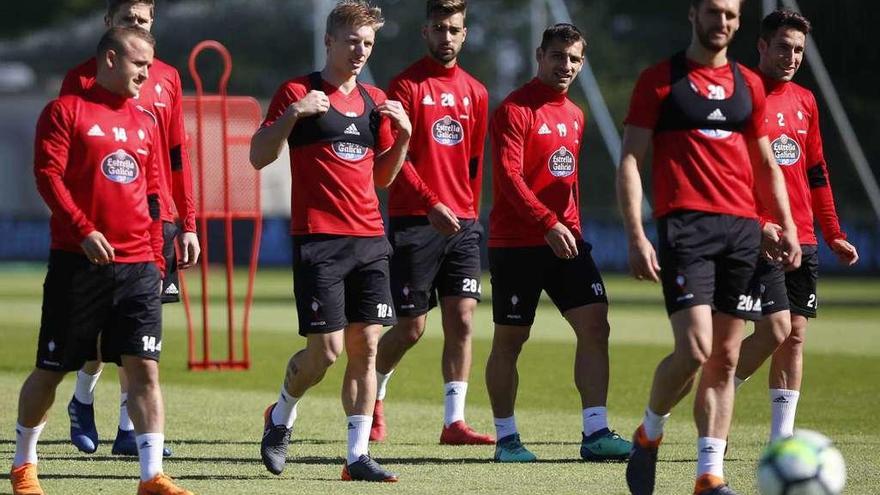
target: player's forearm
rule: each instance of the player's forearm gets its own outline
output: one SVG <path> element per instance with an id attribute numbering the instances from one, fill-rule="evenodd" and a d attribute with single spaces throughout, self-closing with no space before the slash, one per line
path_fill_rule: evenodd
<path id="1" fill-rule="evenodd" d="M 374 167 L 374 183 L 377 187 L 386 188 L 390 186 L 403 166 L 409 146 L 410 136 L 406 133 L 400 132 L 397 136 L 392 147 L 377 157 Z"/>
<path id="2" fill-rule="evenodd" d="M 192 176 L 190 164 L 188 160 L 184 158 L 180 167 L 172 171 L 171 182 L 172 180 L 172 194 L 174 203 L 183 225 L 183 230 L 187 232 L 196 232 L 195 219 L 195 208 L 193 194 Z M 182 156 L 186 157 L 186 152 L 182 150 Z"/>
<path id="3" fill-rule="evenodd" d="M 62 220 L 62 222 L 70 226 L 76 236 L 76 240 L 80 242 L 89 234 L 96 230 L 94 224 L 88 219 L 83 211 L 75 204 L 72 195 L 60 176 L 45 169 L 37 169 L 36 174 L 36 182 L 38 191 L 54 216 Z"/>
<path id="4" fill-rule="evenodd" d="M 784 176 L 775 161 L 771 159 L 765 161 L 764 165 L 759 169 L 762 171 L 761 177 L 757 177 L 758 190 L 761 195 L 759 201 L 770 206 L 771 211 L 785 231 L 795 231 L 796 227 L 791 213 L 788 194 L 786 188 Z"/>
<path id="5" fill-rule="evenodd" d="M 275 161 L 281 154 L 283 147 L 295 125 L 298 120 L 298 116 L 295 110 L 291 107 L 276 121 L 272 124 L 257 131 L 252 138 L 251 142 L 249 158 L 252 165 L 255 169 L 259 170 Z"/>
<path id="6" fill-rule="evenodd" d="M 440 202 L 438 196 L 425 184 L 412 164 L 409 160 L 405 160 L 401 169 L 396 179 L 397 183 L 396 188 L 400 186 L 414 194 L 420 198 L 423 204 L 426 209 L 433 207 Z"/>
<path id="7" fill-rule="evenodd" d="M 838 239 L 844 239 L 848 238 L 841 228 L 835 206 L 832 192 L 830 187 L 826 185 L 823 187 L 811 188 L 811 201 L 814 215 L 818 221 L 823 237 L 828 245 Z"/>
<path id="8" fill-rule="evenodd" d="M 510 203 L 518 216 L 527 222 L 540 225 L 545 232 L 549 230 L 559 221 L 557 215 L 543 204 L 525 182 L 520 174 L 504 165 L 504 172 L 498 175 L 501 185 L 500 189 L 508 192 Z"/>
<path id="9" fill-rule="evenodd" d="M 627 235 L 630 240 L 639 239 L 646 237 L 643 226 L 641 205 L 643 200 L 643 191 L 637 162 L 632 155 L 626 155 L 622 161 L 618 170 L 616 186 L 619 206 Z"/>

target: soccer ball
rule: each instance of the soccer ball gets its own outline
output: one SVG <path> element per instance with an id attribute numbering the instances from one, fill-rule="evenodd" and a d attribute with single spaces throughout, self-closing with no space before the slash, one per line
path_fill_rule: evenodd
<path id="1" fill-rule="evenodd" d="M 846 479 L 846 471 L 843 457 L 828 438 L 821 434 L 808 430 L 796 430 L 793 436 L 774 441 L 765 450 L 760 459 L 757 474 L 759 492 L 763 495 L 837 495 L 842 492 Z"/>

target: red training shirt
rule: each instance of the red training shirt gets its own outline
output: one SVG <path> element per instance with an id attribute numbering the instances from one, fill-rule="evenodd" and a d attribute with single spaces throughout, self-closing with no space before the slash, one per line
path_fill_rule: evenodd
<path id="1" fill-rule="evenodd" d="M 102 233 L 115 251 L 114 262 L 129 263 L 154 261 L 164 271 L 162 224 L 157 211 L 155 220 L 150 216 L 147 195 L 159 196 L 159 171 L 156 165 L 155 124 L 151 117 L 133 104 L 132 100 L 113 93 L 96 84 L 79 95 L 66 95 L 49 103 L 40 116 L 36 130 L 34 171 L 38 190 L 51 211 L 51 248 L 83 254 L 80 244 L 89 233 L 96 231 Z"/>
<path id="2" fill-rule="evenodd" d="M 813 93 L 793 82 L 773 81 L 765 77 L 764 81 L 767 92 L 766 120 L 772 150 L 785 178 L 791 211 L 797 228 L 800 244 L 817 245 L 814 224 L 814 212 L 819 221 L 824 238 L 829 245 L 836 239 L 847 239 L 841 230 L 837 216 L 825 161 L 819 123 L 818 108 Z M 759 213 L 762 219 L 773 219 L 772 215 L 768 208 L 759 203 Z"/>
<path id="3" fill-rule="evenodd" d="M 756 206 L 753 191 L 753 172 L 746 141 L 766 136 L 764 124 L 765 100 L 763 85 L 759 76 L 739 63 L 746 84 L 751 92 L 752 114 L 750 122 L 744 133 L 715 130 L 682 130 L 655 132 L 653 138 L 653 164 L 652 169 L 654 218 L 660 218 L 676 210 L 691 210 L 756 218 Z M 646 129 L 655 129 L 660 115 L 661 104 L 670 94 L 670 63 L 668 59 L 643 71 L 634 88 L 625 124 Z M 734 89 L 733 73 L 729 64 L 715 68 L 699 65 L 688 59 L 691 88 L 709 100 L 722 100 L 730 97 Z"/>
<path id="4" fill-rule="evenodd" d="M 457 65 L 448 69 L 430 57 L 424 57 L 395 77 L 389 86 L 388 97 L 401 102 L 412 123 L 413 131 L 408 157 L 399 175 L 389 189 L 388 216 L 425 216 L 433 205 L 441 202 L 451 209 L 458 218 L 473 219 L 478 217 L 482 178 L 482 163 L 488 116 L 488 93 L 483 85 Z"/>
<path id="5" fill-rule="evenodd" d="M 494 203 L 490 214 L 489 247 L 521 247 L 547 245 L 544 236 L 557 222 L 561 222 L 578 238 L 582 237 L 579 214 L 578 177 L 578 161 L 585 120 L 584 112 L 564 95 L 536 79 L 511 93 L 494 113 L 490 126 L 493 167 L 493 181 Z"/>
<path id="6" fill-rule="evenodd" d="M 389 149 L 394 144 L 389 119 L 382 117 L 375 150 L 369 148 L 363 157 L 355 161 L 350 161 L 337 155 L 330 144 L 321 142 L 290 149 L 290 161 L 292 180 L 292 234 L 297 235 L 318 233 L 367 237 L 384 235 L 384 228 L 373 180 L 373 170 L 376 154 Z M 272 100 L 262 127 L 270 126 L 281 117 L 290 105 L 303 98 L 311 89 L 308 75 L 286 81 L 277 91 Z M 364 101 L 356 87 L 347 96 L 324 80 L 322 89 L 327 95 L 332 106 L 342 114 L 361 115 L 365 107 Z M 386 97 L 383 91 L 373 86 L 362 84 L 376 105 L 384 103 Z"/>
<path id="7" fill-rule="evenodd" d="M 196 232 L 195 219 L 196 215 L 193 197 L 191 167 L 186 148 L 186 132 L 184 126 L 182 107 L 182 86 L 177 69 L 155 58 L 149 72 L 149 76 L 142 86 L 140 93 L 134 101 L 156 118 L 158 130 L 157 143 L 157 163 L 159 167 L 161 188 L 160 193 L 162 207 L 161 216 L 164 221 L 173 222 L 176 217 L 181 217 L 182 229 L 186 232 Z M 94 57 L 67 72 L 59 95 L 79 94 L 95 85 L 97 64 Z"/>

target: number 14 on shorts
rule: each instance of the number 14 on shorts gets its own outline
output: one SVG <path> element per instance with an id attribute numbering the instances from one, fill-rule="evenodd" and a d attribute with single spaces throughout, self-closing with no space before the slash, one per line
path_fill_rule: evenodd
<path id="1" fill-rule="evenodd" d="M 160 352 L 162 347 L 162 340 L 157 340 L 155 336 L 143 336 L 142 339 L 144 352 Z"/>

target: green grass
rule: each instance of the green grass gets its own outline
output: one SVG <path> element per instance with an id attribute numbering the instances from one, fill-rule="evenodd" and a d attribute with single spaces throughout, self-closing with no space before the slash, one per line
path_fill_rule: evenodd
<path id="1" fill-rule="evenodd" d="M 268 474 L 260 463 L 258 449 L 263 408 L 275 399 L 288 356 L 304 344 L 297 334 L 288 270 L 259 272 L 251 343 L 254 368 L 247 372 L 187 372 L 184 315 L 180 305 L 167 306 L 162 373 L 168 416 L 167 437 L 176 454 L 164 467 L 187 487 L 202 494 L 385 493 L 525 493 L 626 493 L 623 464 L 592 465 L 579 462 L 580 409 L 572 378 L 573 335 L 552 306 L 542 305 L 530 339 L 521 358 L 517 419 L 525 442 L 543 461 L 533 465 L 499 465 L 491 462 L 491 447 L 442 447 L 436 444 L 442 422 L 442 384 L 439 361 L 442 340 L 437 315 L 432 313 L 426 338 L 410 352 L 391 380 L 386 405 L 390 440 L 372 447 L 373 454 L 401 475 L 402 482 L 393 487 L 337 482 L 345 449 L 344 420 L 338 397 L 344 358 L 302 402 L 287 469 L 281 478 Z M 880 373 L 880 279 L 822 280 L 821 317 L 810 325 L 805 382 L 797 425 L 821 431 L 834 438 L 847 460 L 849 472 L 848 494 L 875 494 L 880 483 L 880 437 L 874 415 L 880 405 L 876 381 Z M 641 419 L 654 366 L 672 348 L 669 327 L 661 304 L 659 287 L 611 275 L 606 281 L 612 298 L 612 377 L 609 404 L 612 426 L 627 436 Z M 32 366 L 40 311 L 42 267 L 0 267 L 0 397 L 0 457 L 11 461 L 17 390 Z M 64 407 L 72 391 L 73 377 L 68 377 L 60 388 L 40 445 L 42 485 L 52 494 L 133 493 L 137 476 L 136 461 L 111 458 L 107 442 L 93 455 L 80 455 L 67 441 L 68 422 Z M 754 469 L 769 427 L 765 369 L 740 391 L 725 474 L 742 494 L 755 493 Z M 685 399 L 674 412 L 661 453 L 657 494 L 691 493 L 695 461 L 695 433 L 691 417 L 691 398 Z M 481 430 L 492 431 L 491 415 L 482 374 L 491 341 L 491 314 L 488 299 L 477 311 L 474 364 L 467 409 L 468 421 Z M 115 429 L 118 390 L 110 368 L 98 386 L 98 430 L 109 436 Z M 211 317 L 221 328 L 225 316 L 218 310 Z M 220 293 L 211 295 L 216 305 L 226 298 Z M 1 482 L 0 494 L 9 492 L 8 484 Z M 222 352 L 219 341 L 213 352 Z"/>

